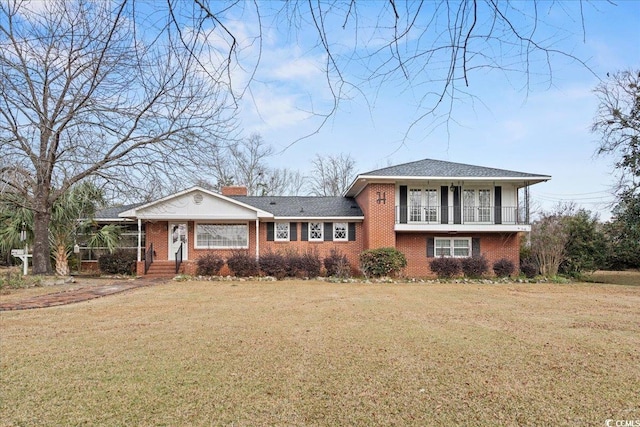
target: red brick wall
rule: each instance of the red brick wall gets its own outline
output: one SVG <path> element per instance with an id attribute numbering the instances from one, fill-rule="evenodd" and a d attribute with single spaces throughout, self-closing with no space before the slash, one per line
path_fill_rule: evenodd
<path id="1" fill-rule="evenodd" d="M 396 235 L 394 230 L 395 220 L 395 184 L 369 184 L 355 199 L 363 212 L 365 218 L 363 223 L 364 249 L 371 249 L 383 247 L 394 247 L 396 244 Z M 385 198 L 384 202 L 377 202 L 379 196 Z"/>
<path id="2" fill-rule="evenodd" d="M 293 242 L 284 242 L 266 241 L 266 223 L 260 223 L 260 253 L 262 254 L 270 250 L 284 252 L 291 250 L 301 253 L 308 249 L 317 251 L 322 260 L 329 255 L 332 248 L 335 248 L 346 255 L 353 269 L 354 274 L 358 273 L 359 263 L 359 255 L 363 248 L 363 229 L 361 223 L 356 223 L 356 241 L 343 242 L 339 241 L 313 242 L 300 240 L 301 232 L 301 224 L 297 222 L 297 232 L 298 240 Z M 168 259 L 168 222 L 146 223 L 147 246 L 153 242 L 155 254 L 155 260 L 162 261 Z M 225 260 L 233 254 L 234 250 L 212 249 L 197 249 L 193 246 L 195 241 L 194 232 L 194 221 L 188 221 L 188 261 L 185 261 L 184 268 L 186 274 L 195 274 L 197 268 L 195 262 L 199 257 L 207 253 L 213 253 L 219 255 Z M 248 225 L 249 231 L 249 255 L 255 256 L 255 223 L 251 221 Z M 231 274 L 225 264 L 220 274 L 224 275 Z M 142 275 L 144 271 L 144 263 L 138 266 L 138 274 Z"/>
<path id="3" fill-rule="evenodd" d="M 247 196 L 248 191 L 246 186 L 223 186 L 221 189 L 221 194 L 225 196 Z"/>
<path id="4" fill-rule="evenodd" d="M 356 223 L 356 241 L 331 241 L 317 242 L 301 241 L 301 223 L 297 222 L 297 241 L 287 242 L 271 241 L 267 241 L 266 237 L 266 224 L 261 222 L 260 231 L 260 253 L 262 254 L 270 250 L 274 252 L 285 252 L 291 250 L 303 253 L 308 249 L 313 251 L 317 251 L 321 259 L 323 259 L 328 256 L 333 248 L 335 248 L 346 255 L 351 265 L 353 274 L 359 273 L 359 255 L 363 250 L 363 229 L 361 223 Z"/>
<path id="5" fill-rule="evenodd" d="M 404 253 L 407 259 L 407 267 L 404 273 L 410 277 L 435 277 L 429 267 L 429 262 L 434 258 L 427 258 L 426 253 L 426 243 L 428 237 L 451 237 L 451 235 L 445 234 L 413 233 L 397 233 L 397 248 L 400 252 Z M 460 237 L 480 238 L 480 252 L 487 258 L 489 266 L 489 275 L 493 275 L 492 265 L 496 261 L 502 258 L 510 259 L 517 268 L 519 265 L 519 244 L 520 237 L 518 233 L 473 233 L 469 234 L 460 234 Z"/>

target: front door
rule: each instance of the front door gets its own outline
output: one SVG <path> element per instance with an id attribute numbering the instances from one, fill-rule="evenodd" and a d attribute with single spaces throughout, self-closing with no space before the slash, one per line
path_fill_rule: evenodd
<path id="1" fill-rule="evenodd" d="M 169 223 L 169 249 L 168 260 L 176 260 L 176 253 L 182 244 L 182 259 L 184 260 L 188 259 L 188 255 L 187 251 L 188 245 L 188 228 L 187 223 Z"/>

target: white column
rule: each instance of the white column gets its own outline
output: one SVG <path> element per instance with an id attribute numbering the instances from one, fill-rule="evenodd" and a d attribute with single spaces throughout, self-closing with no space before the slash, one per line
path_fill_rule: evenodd
<path id="1" fill-rule="evenodd" d="M 260 259 L 259 258 L 259 220 L 257 217 L 255 222 L 256 238 L 256 260 Z"/>
<path id="2" fill-rule="evenodd" d="M 141 223 L 141 219 L 138 219 L 138 236 L 137 255 L 137 261 L 140 262 L 141 260 L 141 248 L 142 240 Z"/>

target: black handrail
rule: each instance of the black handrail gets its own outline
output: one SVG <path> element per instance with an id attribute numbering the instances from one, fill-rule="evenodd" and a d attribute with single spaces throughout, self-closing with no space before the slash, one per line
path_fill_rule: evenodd
<path id="1" fill-rule="evenodd" d="M 178 274 L 180 266 L 183 260 L 183 243 L 181 243 L 178 249 L 175 254 L 175 262 L 176 266 L 175 269 L 175 273 Z"/>
<path id="2" fill-rule="evenodd" d="M 153 243 L 151 243 L 149 249 L 145 251 L 145 266 L 144 270 L 145 276 L 154 260 L 154 254 Z"/>

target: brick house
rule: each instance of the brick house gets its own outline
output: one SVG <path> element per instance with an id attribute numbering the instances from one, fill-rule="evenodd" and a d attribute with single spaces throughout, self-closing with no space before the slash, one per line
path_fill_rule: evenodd
<path id="1" fill-rule="evenodd" d="M 407 257 L 406 275 L 415 277 L 432 276 L 429 266 L 430 259 L 441 256 L 465 257 L 483 254 L 491 263 L 502 258 L 510 259 L 518 266 L 520 241 L 523 233 L 530 231 L 528 208 L 528 189 L 530 185 L 549 180 L 550 176 L 426 159 L 359 174 L 342 197 L 247 196 L 245 187 L 224 187 L 220 194 L 198 187 L 194 187 L 153 202 L 122 210 L 117 217 L 137 226 L 137 274 L 171 274 L 178 270 L 192 275 L 195 271 L 195 259 L 208 252 L 214 252 L 225 258 L 233 251 L 246 251 L 258 258 L 267 251 L 317 251 L 322 259 L 334 248 L 346 254 L 354 270 L 358 269 L 358 256 L 363 250 L 382 247 L 395 247 Z"/>

